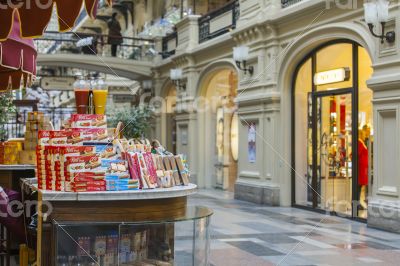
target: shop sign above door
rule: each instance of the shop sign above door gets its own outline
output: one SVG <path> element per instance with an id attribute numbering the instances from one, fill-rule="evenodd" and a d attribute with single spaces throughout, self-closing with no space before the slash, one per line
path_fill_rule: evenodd
<path id="1" fill-rule="evenodd" d="M 317 85 L 322 85 L 340 82 L 346 81 L 350 79 L 350 69 L 348 68 L 338 68 L 340 69 L 335 69 L 327 71 L 321 72 L 316 73 L 314 77 L 314 84 Z"/>

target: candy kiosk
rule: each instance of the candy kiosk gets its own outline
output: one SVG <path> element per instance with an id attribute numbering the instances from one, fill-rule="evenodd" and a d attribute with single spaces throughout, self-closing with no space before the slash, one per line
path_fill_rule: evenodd
<path id="1" fill-rule="evenodd" d="M 111 136 L 107 124 L 107 117 L 103 114 L 73 114 L 61 130 L 43 130 L 38 132 L 37 159 L 37 178 L 23 180 L 23 189 L 37 194 L 38 203 L 36 257 L 36 265 L 166 265 L 208 265 L 209 243 L 210 234 L 209 227 L 212 211 L 206 207 L 188 206 L 187 197 L 196 192 L 196 185 L 190 183 L 190 173 L 184 156 L 171 154 L 162 147 L 158 141 L 153 141 L 121 138 L 124 126 L 120 123 Z"/>

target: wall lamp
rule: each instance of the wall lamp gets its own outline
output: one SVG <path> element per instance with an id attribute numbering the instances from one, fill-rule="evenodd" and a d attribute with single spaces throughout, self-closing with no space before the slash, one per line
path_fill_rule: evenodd
<path id="1" fill-rule="evenodd" d="M 176 87 L 178 91 L 182 91 L 185 90 L 185 87 L 182 81 L 183 81 L 183 70 L 179 68 L 175 69 L 171 69 L 170 72 L 170 78 L 172 82 L 173 82 Z"/>
<path id="2" fill-rule="evenodd" d="M 395 31 L 390 31 L 385 34 L 385 25 L 389 18 L 389 1 L 385 0 L 376 0 L 373 2 L 369 2 L 364 4 L 365 20 L 368 25 L 370 31 L 373 36 L 381 39 L 381 43 L 384 43 L 385 39 L 389 43 L 393 43 L 395 40 Z M 382 33 L 379 35 L 374 32 L 374 25 L 381 23 Z"/>
<path id="3" fill-rule="evenodd" d="M 151 80 L 145 80 L 143 81 L 142 82 L 142 86 L 141 86 L 143 90 L 143 93 L 147 93 L 151 94 L 152 97 L 154 97 L 153 86 L 153 81 Z"/>
<path id="4" fill-rule="evenodd" d="M 250 75 L 253 75 L 254 71 L 254 67 L 252 66 L 247 67 L 247 62 L 249 58 L 249 47 L 245 46 L 240 46 L 238 47 L 234 47 L 233 50 L 233 55 L 234 61 L 235 61 L 237 66 L 240 70 L 244 71 L 244 74 L 247 74 L 248 71 Z"/>

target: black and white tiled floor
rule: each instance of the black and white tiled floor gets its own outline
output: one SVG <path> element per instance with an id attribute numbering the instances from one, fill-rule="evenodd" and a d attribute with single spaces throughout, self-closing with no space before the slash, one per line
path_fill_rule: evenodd
<path id="1" fill-rule="evenodd" d="M 345 219 L 292 208 L 266 207 L 232 199 L 232 194 L 216 190 L 200 190 L 198 194 L 189 197 L 189 204 L 211 207 L 215 212 L 211 219 L 211 244 L 210 261 L 213 266 L 258 265 L 337 265 L 341 266 L 352 265 L 400 265 L 400 235 L 369 228 L 365 224 Z"/>

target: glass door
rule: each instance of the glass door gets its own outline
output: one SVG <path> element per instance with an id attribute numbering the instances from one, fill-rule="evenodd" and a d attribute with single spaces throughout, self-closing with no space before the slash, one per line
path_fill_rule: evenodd
<path id="1" fill-rule="evenodd" d="M 334 94 L 325 93 L 320 96 L 316 96 L 315 137 L 316 152 L 314 158 L 314 184 L 318 193 L 318 200 L 314 200 L 318 208 L 342 215 L 348 216 L 352 216 L 352 150 L 353 142 L 352 99 L 352 93 L 334 95 Z"/>

